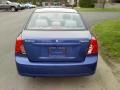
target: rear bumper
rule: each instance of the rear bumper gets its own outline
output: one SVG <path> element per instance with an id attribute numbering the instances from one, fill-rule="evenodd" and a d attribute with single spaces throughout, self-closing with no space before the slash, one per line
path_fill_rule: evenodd
<path id="1" fill-rule="evenodd" d="M 48 62 L 50 63 L 44 62 L 45 63 L 41 62 L 42 63 L 38 62 L 39 63 L 35 62 L 31 62 L 27 59 L 29 58 L 18 56 L 16 56 L 16 63 L 17 69 L 19 74 L 23 76 L 34 76 L 32 77 L 37 76 L 85 76 L 94 74 L 95 73 L 98 57 L 96 56 L 90 56 L 86 57 L 85 61 L 81 63 L 77 62 L 69 62 L 71 63 L 65 62 L 67 63 L 61 62 L 62 63 L 58 62 Z"/>

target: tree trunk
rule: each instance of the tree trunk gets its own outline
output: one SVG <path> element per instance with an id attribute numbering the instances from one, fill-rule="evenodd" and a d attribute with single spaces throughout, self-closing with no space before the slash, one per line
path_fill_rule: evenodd
<path id="1" fill-rule="evenodd" d="M 103 3 L 103 10 L 105 8 L 106 0 L 103 0 L 102 5 Z"/>

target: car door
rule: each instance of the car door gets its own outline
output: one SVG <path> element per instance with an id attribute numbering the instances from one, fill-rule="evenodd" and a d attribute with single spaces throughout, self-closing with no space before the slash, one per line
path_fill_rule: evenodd
<path id="1" fill-rule="evenodd" d="M 10 7 L 9 3 L 10 4 L 11 3 L 5 2 L 4 4 L 4 8 L 9 9 Z"/>
<path id="2" fill-rule="evenodd" d="M 0 9 L 4 8 L 3 7 L 3 3 L 0 3 Z"/>

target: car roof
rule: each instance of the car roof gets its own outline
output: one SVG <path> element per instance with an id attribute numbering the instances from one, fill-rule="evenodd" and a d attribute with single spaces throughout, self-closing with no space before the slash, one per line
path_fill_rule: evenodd
<path id="1" fill-rule="evenodd" d="M 62 12 L 73 13 L 77 13 L 77 11 L 73 9 L 67 8 L 39 8 L 41 9 L 37 9 L 34 11 L 38 13 L 43 12 Z"/>

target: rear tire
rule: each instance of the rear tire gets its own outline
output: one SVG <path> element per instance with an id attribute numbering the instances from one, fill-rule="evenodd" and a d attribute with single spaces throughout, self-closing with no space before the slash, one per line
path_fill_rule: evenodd
<path id="1" fill-rule="evenodd" d="M 15 7 L 11 7 L 10 10 L 12 12 L 18 11 Z"/>

